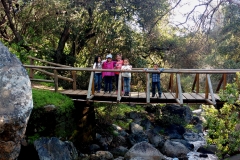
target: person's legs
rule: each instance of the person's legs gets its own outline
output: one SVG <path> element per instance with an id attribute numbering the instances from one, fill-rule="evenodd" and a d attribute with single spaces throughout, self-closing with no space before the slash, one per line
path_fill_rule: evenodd
<path id="1" fill-rule="evenodd" d="M 97 73 L 98 81 L 98 92 L 100 92 L 102 79 L 102 74 L 101 73 Z"/>
<path id="2" fill-rule="evenodd" d="M 155 88 L 156 82 L 152 82 L 152 97 L 154 97 L 156 92 L 155 93 Z"/>
<path id="3" fill-rule="evenodd" d="M 116 87 L 115 91 L 116 90 L 117 92 L 118 88 L 118 84 L 119 74 L 115 74 Z"/>
<path id="4" fill-rule="evenodd" d="M 124 96 L 128 95 L 127 94 L 127 77 L 123 77 L 124 83 L 124 93 L 125 91 Z"/>
<path id="5" fill-rule="evenodd" d="M 156 82 L 157 84 L 156 83 L 157 87 L 159 96 L 160 98 L 162 93 L 161 91 L 160 82 Z"/>
<path id="6" fill-rule="evenodd" d="M 98 76 L 96 72 L 94 75 L 94 90 L 98 89 L 97 88 L 98 82 Z"/>
<path id="7" fill-rule="evenodd" d="M 113 92 L 112 91 L 112 84 L 113 76 L 109 76 L 109 93 Z"/>
<path id="8" fill-rule="evenodd" d="M 108 87 L 108 76 L 105 76 L 104 79 L 104 91 L 106 94 Z"/>
<path id="9" fill-rule="evenodd" d="M 127 90 L 127 96 L 129 96 L 130 90 L 130 86 L 131 78 L 128 77 L 127 80 L 127 88 L 126 86 Z"/>

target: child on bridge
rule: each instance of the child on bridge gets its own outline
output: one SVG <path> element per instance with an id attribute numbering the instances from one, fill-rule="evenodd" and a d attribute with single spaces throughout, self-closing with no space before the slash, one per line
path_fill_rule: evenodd
<path id="1" fill-rule="evenodd" d="M 129 96 L 130 90 L 131 74 L 131 72 L 122 72 L 122 76 L 124 81 L 124 96 Z M 121 68 L 121 70 L 125 71 L 130 70 L 132 70 L 132 66 L 130 64 L 129 66 L 129 61 L 128 59 L 124 59 L 124 64 Z"/>
<path id="2" fill-rule="evenodd" d="M 155 73 L 157 72 L 152 73 L 152 97 L 155 97 L 156 93 L 156 88 L 157 86 L 159 98 L 161 98 L 162 93 L 161 89 L 160 78 L 160 74 L 163 70 L 164 72 L 164 68 L 158 68 L 158 64 L 154 64 L 153 69 L 153 70 L 157 70 L 159 72 Z M 147 71 L 148 69 L 146 68 L 143 70 Z"/>
<path id="3" fill-rule="evenodd" d="M 102 72 L 102 75 L 104 79 L 104 93 L 107 93 L 109 90 L 109 93 L 112 93 L 112 81 L 115 74 L 114 72 Z M 103 61 L 102 68 L 103 69 L 114 69 L 115 63 L 117 62 L 113 61 L 112 60 L 112 54 L 108 54 L 106 57 L 107 59 L 104 63 Z"/>
<path id="4" fill-rule="evenodd" d="M 94 86 L 96 91 L 97 89 L 97 93 L 100 93 L 101 86 L 102 80 L 102 73 L 101 71 L 97 72 L 97 70 L 94 75 Z M 93 69 L 102 69 L 102 63 L 101 58 L 100 56 L 96 56 L 94 62 Z"/>

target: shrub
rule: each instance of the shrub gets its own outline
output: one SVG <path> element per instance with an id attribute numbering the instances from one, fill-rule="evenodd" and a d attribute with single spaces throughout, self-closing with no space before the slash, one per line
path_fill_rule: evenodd
<path id="1" fill-rule="evenodd" d="M 225 101 L 223 107 L 219 110 L 212 106 L 203 106 L 204 112 L 205 110 L 205 115 L 204 115 L 207 121 L 206 120 L 205 126 L 208 130 L 207 139 L 208 144 L 214 144 L 216 145 L 219 152 L 216 154 L 221 158 L 227 154 L 232 154 L 238 151 L 239 151 L 240 145 L 240 130 L 235 127 L 240 124 L 239 113 L 239 107 L 236 107 L 240 104 L 238 99 L 239 95 L 239 93 L 236 82 L 232 84 L 227 84 L 227 85 L 225 90 L 221 90 L 220 94 L 219 94 L 222 101 Z"/>

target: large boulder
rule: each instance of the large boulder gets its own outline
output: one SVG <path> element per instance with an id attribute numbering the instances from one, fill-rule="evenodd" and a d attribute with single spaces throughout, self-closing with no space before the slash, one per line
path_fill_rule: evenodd
<path id="1" fill-rule="evenodd" d="M 17 158 L 20 152 L 21 146 L 21 142 L 24 136 L 26 129 L 28 120 L 33 107 L 31 84 L 27 73 L 25 69 L 20 62 L 14 55 L 10 53 L 8 49 L 0 42 L 0 103 L 0 160 L 12 160 Z"/>
<path id="2" fill-rule="evenodd" d="M 125 155 L 125 159 L 128 160 L 135 158 L 141 160 L 139 159 L 154 160 L 161 160 L 165 159 L 165 157 L 160 151 L 153 147 L 150 143 L 146 142 L 142 142 L 135 144 Z"/>
<path id="3" fill-rule="evenodd" d="M 40 160 L 74 160 L 78 158 L 78 154 L 77 151 L 72 142 L 66 141 L 64 142 L 55 137 L 49 138 L 43 137 L 35 141 L 34 142 L 34 146 L 38 153 L 39 157 Z"/>
<path id="4" fill-rule="evenodd" d="M 185 145 L 179 142 L 167 140 L 164 144 L 162 148 L 161 147 L 161 152 L 165 155 L 169 157 L 175 158 L 173 157 L 178 157 L 182 158 L 187 156 L 187 155 L 190 151 Z"/>

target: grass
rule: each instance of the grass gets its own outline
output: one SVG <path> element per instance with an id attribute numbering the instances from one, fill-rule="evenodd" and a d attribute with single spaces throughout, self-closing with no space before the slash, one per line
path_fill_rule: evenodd
<path id="1" fill-rule="evenodd" d="M 39 108 L 48 105 L 54 105 L 58 108 L 58 112 L 62 113 L 70 111 L 74 106 L 74 104 L 72 100 L 66 96 L 59 93 L 54 92 L 46 90 L 34 89 L 32 89 L 33 100 L 33 104 L 34 108 Z"/>

